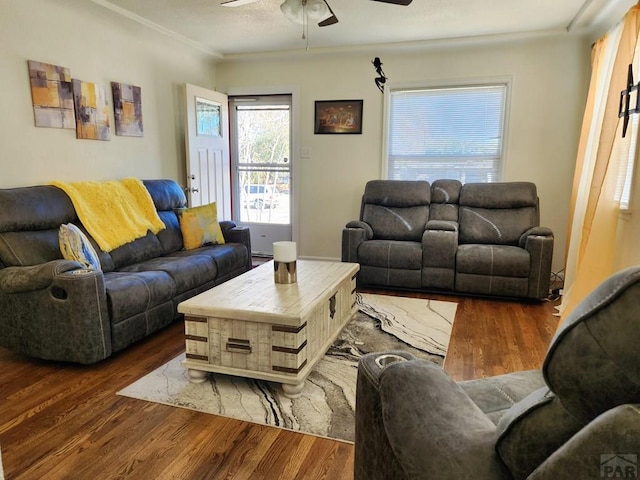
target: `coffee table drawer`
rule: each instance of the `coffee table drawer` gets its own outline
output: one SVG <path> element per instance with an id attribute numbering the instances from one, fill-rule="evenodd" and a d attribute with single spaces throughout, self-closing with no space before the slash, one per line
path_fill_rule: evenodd
<path id="1" fill-rule="evenodd" d="M 185 321 L 186 359 L 207 364 L 255 371 L 272 372 L 295 375 L 306 365 L 307 353 L 306 323 L 299 327 L 294 327 L 237 320 L 188 316 Z"/>

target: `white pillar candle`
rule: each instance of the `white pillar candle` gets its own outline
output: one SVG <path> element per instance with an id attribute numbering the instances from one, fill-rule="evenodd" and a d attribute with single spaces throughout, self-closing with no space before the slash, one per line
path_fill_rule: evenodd
<path id="1" fill-rule="evenodd" d="M 287 263 L 296 261 L 297 255 L 296 247 L 296 243 L 291 241 L 280 241 L 273 243 L 273 257 L 274 261 Z"/>

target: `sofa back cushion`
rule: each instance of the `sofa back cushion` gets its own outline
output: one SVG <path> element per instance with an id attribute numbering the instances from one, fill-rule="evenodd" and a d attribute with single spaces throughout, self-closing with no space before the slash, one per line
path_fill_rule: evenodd
<path id="1" fill-rule="evenodd" d="M 70 200 L 64 192 L 56 187 L 50 186 L 36 186 L 30 187 L 7 189 L 0 190 L 0 261 L 6 266 L 26 266 L 35 265 L 49 261 L 62 258 L 58 243 L 58 229 L 61 224 L 77 221 L 76 213 Z"/>
<path id="2" fill-rule="evenodd" d="M 161 219 L 167 227 L 156 234 L 162 249 L 162 254 L 166 255 L 183 249 L 183 241 L 178 218 L 174 211 L 185 207 L 187 203 L 184 192 L 176 182 L 172 180 L 161 179 L 163 180 L 143 180 L 143 182 L 153 200 L 155 206 Z"/>
<path id="3" fill-rule="evenodd" d="M 543 461 L 582 428 L 603 413 L 619 405 L 640 403 L 640 331 L 637 313 L 640 309 L 640 267 L 633 267 L 617 273 L 604 282 L 574 309 L 560 327 L 551 343 L 543 365 L 543 373 L 547 386 L 513 406 L 499 422 L 496 449 L 515 479 L 525 478 Z"/>
<path id="4" fill-rule="evenodd" d="M 441 179 L 434 181 L 431 185 L 431 189 L 430 220 L 435 220 L 458 221 L 458 204 L 462 185 L 459 180 Z"/>
<path id="5" fill-rule="evenodd" d="M 428 182 L 420 181 L 374 180 L 367 183 L 362 201 L 361 220 L 370 225 L 373 231 L 373 239 L 420 241 L 429 217 L 430 193 L 430 186 Z"/>
<path id="6" fill-rule="evenodd" d="M 539 225 L 539 218 L 537 192 L 535 184 L 528 182 L 507 182 L 505 183 L 471 183 L 463 185 L 460 192 L 459 209 L 459 243 L 464 244 L 473 243 L 507 245 L 517 245 L 521 235 L 531 228 Z"/>

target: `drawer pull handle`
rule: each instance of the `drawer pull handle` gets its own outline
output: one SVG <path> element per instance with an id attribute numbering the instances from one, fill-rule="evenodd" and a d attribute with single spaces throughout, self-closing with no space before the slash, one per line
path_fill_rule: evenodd
<path id="1" fill-rule="evenodd" d="M 227 351 L 238 353 L 242 353 L 249 354 L 253 351 L 249 340 L 229 338 L 226 344 Z"/>
<path id="2" fill-rule="evenodd" d="M 334 294 L 330 299 L 329 301 L 330 317 L 332 319 L 334 318 L 336 311 L 336 295 Z"/>

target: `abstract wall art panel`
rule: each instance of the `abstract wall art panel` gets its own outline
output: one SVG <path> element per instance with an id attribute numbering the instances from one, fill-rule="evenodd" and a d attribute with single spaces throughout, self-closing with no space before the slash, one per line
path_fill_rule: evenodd
<path id="1" fill-rule="evenodd" d="M 34 113 L 35 127 L 67 128 L 69 129 L 76 128 L 71 77 L 69 68 L 28 60 L 29 77 Z"/>
<path id="2" fill-rule="evenodd" d="M 143 137 L 143 120 L 141 102 L 141 88 L 139 87 L 115 82 L 111 82 L 111 86 L 114 106 L 115 128 L 116 135 L 121 136 L 126 136 Z"/>
<path id="3" fill-rule="evenodd" d="M 94 83 L 73 79 L 73 92 L 76 116 L 76 135 L 78 139 L 111 140 L 108 99 L 105 88 Z"/>

